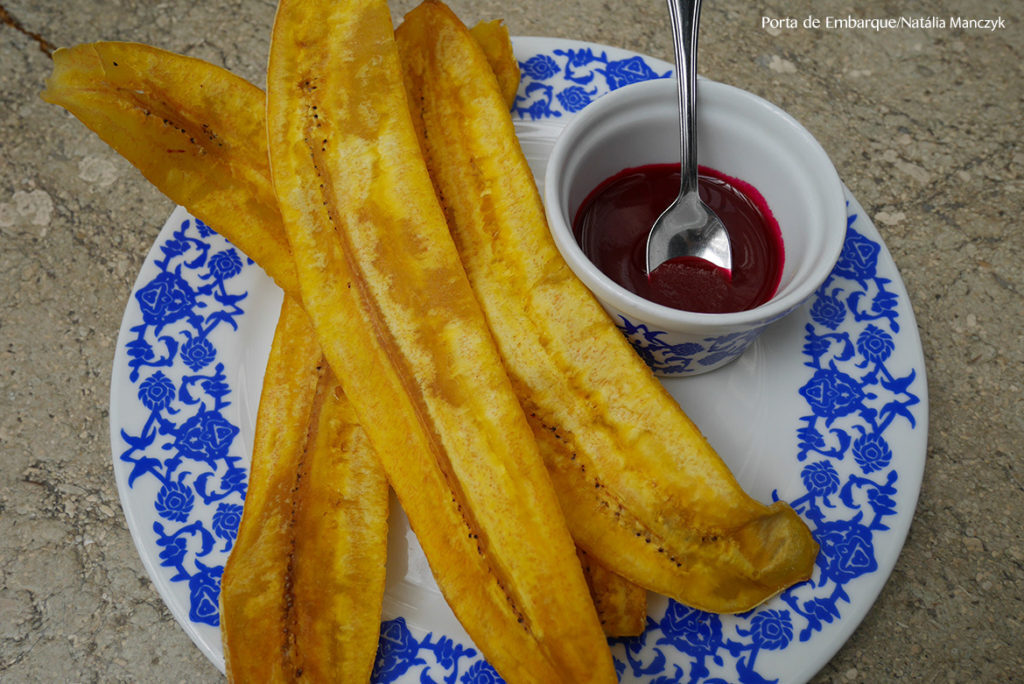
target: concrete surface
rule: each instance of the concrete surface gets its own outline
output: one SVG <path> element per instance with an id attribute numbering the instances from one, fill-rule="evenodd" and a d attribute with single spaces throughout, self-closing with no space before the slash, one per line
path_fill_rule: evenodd
<path id="1" fill-rule="evenodd" d="M 858 630 L 815 682 L 1006 682 L 1024 679 L 1024 463 L 1023 230 L 1024 151 L 1021 147 L 1024 45 L 1020 2 L 831 1 L 751 2 L 726 0 L 705 3 L 700 62 L 703 74 L 758 92 L 784 107 L 811 129 L 832 157 L 843 179 L 873 218 L 901 271 L 915 308 L 926 358 L 931 402 L 928 460 L 915 521 L 892 577 Z M 113 479 L 108 434 L 108 383 L 115 336 L 137 270 L 172 205 L 75 119 L 36 98 L 49 71 L 51 47 L 101 39 L 137 40 L 210 60 L 262 84 L 274 3 L 263 0 L 0 0 L 0 571 L 0 677 L 1 681 L 216 681 L 220 676 L 177 626 L 154 591 L 126 530 Z M 671 59 L 662 2 L 454 0 L 451 5 L 467 23 L 502 16 L 517 35 L 554 35 L 612 44 Z M 762 17 L 847 16 L 1004 18 L 1005 26 L 994 31 L 940 29 L 848 30 L 762 28 Z M 392 4 L 396 17 L 413 5 L 404 0 Z"/>

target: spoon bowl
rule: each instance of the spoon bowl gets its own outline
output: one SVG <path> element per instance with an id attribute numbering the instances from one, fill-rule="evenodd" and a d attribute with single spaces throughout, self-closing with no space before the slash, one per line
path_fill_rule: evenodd
<path id="1" fill-rule="evenodd" d="M 729 274 L 732 264 L 731 246 L 727 229 L 720 219 L 699 197 L 695 109 L 696 83 L 696 60 L 701 0 L 668 0 L 676 63 L 680 135 L 680 189 L 678 197 L 655 221 L 648 236 L 646 248 L 646 270 L 649 277 L 658 266 L 669 260 L 685 257 L 703 259 Z"/>
<path id="2" fill-rule="evenodd" d="M 648 276 L 659 266 L 668 260 L 686 257 L 704 259 L 727 273 L 731 270 L 731 245 L 726 228 L 717 215 L 694 193 L 680 195 L 656 220 L 648 237 L 647 246 L 647 270 Z"/>

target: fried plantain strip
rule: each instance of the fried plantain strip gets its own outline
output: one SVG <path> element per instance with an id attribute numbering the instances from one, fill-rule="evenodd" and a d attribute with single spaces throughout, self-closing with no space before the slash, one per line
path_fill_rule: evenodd
<path id="1" fill-rule="evenodd" d="M 326 362 L 303 308 L 290 297 L 285 297 L 268 361 L 259 409 L 250 476 L 242 521 L 222 578 L 221 591 L 222 638 L 228 681 L 291 681 L 305 676 L 317 681 L 368 681 L 376 653 L 384 588 L 388 500 L 388 484 L 379 463 Z"/>
<path id="2" fill-rule="evenodd" d="M 463 271 L 428 176 L 410 120 L 388 8 L 382 0 L 304 2 L 285 0 L 279 4 L 272 37 L 268 72 L 267 117 L 272 177 L 298 270 L 303 301 L 327 356 L 371 439 L 450 606 L 490 663 L 509 681 L 615 681 L 614 668 L 570 538 L 532 436 Z"/>
<path id="3" fill-rule="evenodd" d="M 577 546 L 577 551 L 604 633 L 610 637 L 638 636 L 645 630 L 647 611 L 647 590 L 629 581 L 607 568 Z"/>
<path id="4" fill-rule="evenodd" d="M 630 627 L 621 625 L 635 625 L 639 614 L 639 624 L 643 625 L 643 617 L 646 613 L 646 592 L 636 587 L 629 589 L 627 579 L 609 577 L 607 581 L 593 582 L 588 574 L 588 584 L 603 627 L 607 636 L 623 636 Z M 470 29 L 470 33 L 480 46 L 493 72 L 502 95 L 509 107 L 514 103 L 520 74 L 507 29 L 499 19 L 488 22 L 481 22 Z M 412 113 L 421 142 L 424 133 L 421 113 L 414 107 Z M 410 100 L 415 102 L 421 93 L 411 91 Z M 610 570 L 602 568 L 608 575 L 614 575 Z M 599 594 L 606 591 L 611 592 L 607 597 Z M 588 569 L 585 562 L 583 568 L 586 574 Z M 399 30 L 399 43 L 401 48 L 401 35 Z M 407 88 L 412 84 L 406 79 Z M 509 83 L 514 78 L 516 83 Z"/>
<path id="5" fill-rule="evenodd" d="M 162 193 L 220 232 L 258 264 L 288 293 L 298 295 L 298 281 L 270 178 L 267 159 L 264 94 L 258 87 L 216 65 L 137 43 L 99 42 L 59 49 L 53 54 L 54 69 L 41 96 L 47 102 L 63 106 L 143 173 Z"/>
<path id="6" fill-rule="evenodd" d="M 470 31 L 475 40 L 479 43 L 497 79 L 503 97 L 508 108 L 512 107 L 515 102 L 521 77 L 519 66 L 514 54 L 511 40 L 508 29 L 500 19 L 489 21 L 482 21 L 476 24 Z"/>
<path id="7" fill-rule="evenodd" d="M 570 271 L 550 237 L 541 201 L 498 87 L 481 50 L 455 15 L 442 3 L 428 0 L 408 14 L 397 32 L 411 102 L 419 103 L 421 142 L 464 266 L 488 320 L 517 393 L 530 419 L 576 542 L 606 566 L 638 584 L 698 608 L 718 612 L 744 612 L 811 574 L 818 547 L 804 522 L 782 501 L 767 507 L 748 496 L 710 445 L 641 361 L 593 297 Z"/>
<path id="8" fill-rule="evenodd" d="M 302 325 L 310 325 L 299 316 L 289 315 L 291 299 L 285 298 L 268 360 L 260 403 L 244 511 L 232 552 L 229 556 L 222 579 L 220 600 L 225 664 L 229 680 L 246 681 L 262 677 L 269 681 L 283 681 L 290 675 L 293 645 L 288 613 L 289 569 L 293 540 L 293 492 L 297 480 L 315 395 L 322 371 L 317 367 L 323 359 L 315 336 L 303 333 Z"/>
<path id="9" fill-rule="evenodd" d="M 315 431 L 307 441 L 307 455 L 296 490 L 292 595 L 295 624 L 296 670 L 311 681 L 369 681 L 378 646 L 382 603 L 385 586 L 389 488 L 385 473 L 338 380 L 322 359 L 326 371 L 317 389 L 315 404 L 319 409 L 310 425 Z M 313 336 L 312 327 L 307 327 L 302 334 Z M 302 310 L 301 317 L 308 323 L 308 318 Z"/>

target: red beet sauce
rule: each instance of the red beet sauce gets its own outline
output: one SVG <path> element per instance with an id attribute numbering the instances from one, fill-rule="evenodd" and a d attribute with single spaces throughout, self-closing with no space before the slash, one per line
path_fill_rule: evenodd
<path id="1" fill-rule="evenodd" d="M 762 196 L 751 185 L 705 167 L 700 167 L 698 185 L 700 197 L 722 220 L 730 235 L 732 255 L 731 275 L 701 259 L 681 258 L 671 260 L 655 269 L 650 278 L 645 274 L 646 239 L 653 222 L 676 197 L 679 190 L 679 164 L 655 164 L 625 170 L 604 181 L 586 198 L 577 213 L 573 226 L 575 237 L 586 255 L 599 269 L 623 287 L 651 301 L 678 309 L 707 313 L 724 313 L 751 309 L 769 300 L 776 291 L 782 272 L 784 253 L 779 227 Z"/>

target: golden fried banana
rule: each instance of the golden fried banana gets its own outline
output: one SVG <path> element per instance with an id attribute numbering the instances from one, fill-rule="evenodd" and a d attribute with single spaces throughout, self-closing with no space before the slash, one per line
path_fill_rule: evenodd
<path id="1" fill-rule="evenodd" d="M 328 357 L 376 450 L 451 608 L 490 663 L 510 682 L 615 682 L 615 671 L 568 532 L 529 427 L 517 401 L 457 255 L 425 167 L 409 115 L 388 8 L 382 0 L 348 0 L 340 2 L 284 0 L 279 4 L 271 42 L 267 93 L 269 150 L 274 185 L 298 270 L 303 301 Z"/>
<path id="2" fill-rule="evenodd" d="M 221 591 L 222 638 L 228 681 L 293 681 L 301 677 L 316 681 L 368 681 L 377 649 L 384 586 L 389 486 L 378 460 L 328 366 L 303 308 L 290 297 L 285 297 L 268 361 L 258 415 L 251 470 L 242 521 L 222 578 Z"/>
<path id="3" fill-rule="evenodd" d="M 441 3 L 428 0 L 407 15 L 397 34 L 409 91 L 426 157 L 464 266 L 484 310 L 517 393 L 531 421 L 576 543 L 606 566 L 638 584 L 697 608 L 718 612 L 746 611 L 787 587 L 810 576 L 818 548 L 807 527 L 790 507 L 780 502 L 767 507 L 748 496 L 710 445 L 634 352 L 595 299 L 569 270 L 550 237 L 541 201 L 501 95 L 484 55 L 461 22 Z"/>
<path id="4" fill-rule="evenodd" d="M 235 681 L 284 681 L 291 675 L 292 647 L 288 612 L 289 570 L 293 536 L 293 494 L 304 449 L 313 401 L 321 375 L 322 355 L 315 335 L 303 334 L 310 324 L 299 315 L 287 315 L 290 299 L 286 298 L 268 360 L 259 410 L 244 511 L 234 546 L 226 564 L 221 586 L 221 628 L 228 678 Z"/>
<path id="5" fill-rule="evenodd" d="M 509 31 L 501 19 L 490 21 L 482 21 L 475 25 L 470 31 L 475 40 L 479 43 L 497 79 L 502 94 L 508 108 L 513 107 L 520 82 L 521 75 L 518 63 L 515 57 Z"/>
<path id="6" fill-rule="evenodd" d="M 297 277 L 271 183 L 267 159 L 264 94 L 260 89 L 221 67 L 138 43 L 99 42 L 60 49 L 53 54 L 54 69 L 41 96 L 47 102 L 63 106 L 143 173 L 162 193 L 220 232 L 260 266 L 288 293 L 298 295 Z"/>
<path id="7" fill-rule="evenodd" d="M 645 630 L 647 611 L 647 590 L 629 581 L 607 568 L 580 548 L 576 548 L 604 633 L 610 637 L 623 637 L 640 635 Z"/>
<path id="8" fill-rule="evenodd" d="M 617 576 L 602 566 L 595 573 L 597 581 L 589 574 L 589 566 L 584 562 L 585 555 L 580 555 L 590 592 L 606 635 L 611 636 L 624 636 L 642 633 L 646 614 L 646 591 Z M 469 31 L 481 47 L 494 74 L 503 97 L 509 109 L 514 104 L 520 79 L 520 72 L 507 27 L 500 19 L 478 23 Z M 417 112 L 413 111 L 414 120 L 422 121 Z M 422 136 L 422 125 L 417 130 Z"/>
<path id="9" fill-rule="evenodd" d="M 389 488 L 384 470 L 338 381 L 329 368 L 317 389 L 314 432 L 308 440 L 306 460 L 296 492 L 292 596 L 295 616 L 296 670 L 313 682 L 369 681 L 379 642 L 381 610 L 385 586 Z"/>

